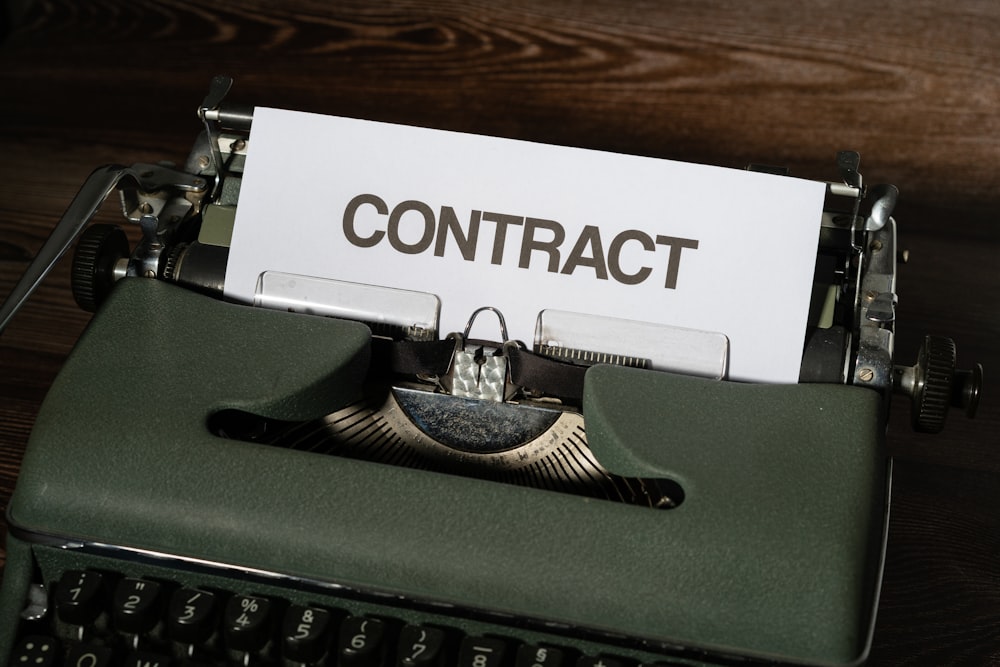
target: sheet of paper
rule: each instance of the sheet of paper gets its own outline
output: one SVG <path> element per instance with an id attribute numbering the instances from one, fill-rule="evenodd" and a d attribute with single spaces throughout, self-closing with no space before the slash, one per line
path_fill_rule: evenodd
<path id="1" fill-rule="evenodd" d="M 224 289 L 229 297 L 251 303 L 261 272 L 277 271 L 429 292 L 441 297 L 441 332 L 462 331 L 474 309 L 493 305 L 505 315 L 511 337 L 531 344 L 538 312 L 552 308 L 720 332 L 730 338 L 730 379 L 794 383 L 798 378 L 825 188 L 821 183 L 725 168 L 265 108 L 256 108 Z M 493 339 L 499 332 L 477 330 L 472 333 Z"/>

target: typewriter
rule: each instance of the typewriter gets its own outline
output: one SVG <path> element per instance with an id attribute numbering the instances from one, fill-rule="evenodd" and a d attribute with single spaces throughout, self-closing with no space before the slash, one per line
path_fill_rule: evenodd
<path id="1" fill-rule="evenodd" d="M 218 76 L 198 112 L 205 127 L 183 168 L 147 164 L 101 167 L 88 179 L 0 314 L 1 329 L 56 260 L 76 242 L 72 286 L 77 303 L 96 314 L 52 387 L 36 422 L 8 514 L 7 562 L 0 599 L 0 665 L 166 667 L 174 665 L 401 667 L 634 667 L 641 665 L 762 664 L 847 665 L 865 661 L 873 630 L 886 533 L 891 466 L 882 443 L 890 394 L 910 395 L 916 429 L 937 432 L 954 405 L 974 415 L 983 369 L 957 370 L 954 342 L 928 337 L 914 366 L 895 365 L 893 344 L 896 298 L 895 187 L 863 185 L 857 153 L 840 152 L 821 222 L 813 299 L 798 384 L 778 385 L 727 381 L 724 343 L 700 341 L 697 353 L 674 354 L 660 334 L 562 317 L 544 323 L 532 346 L 516 341 L 472 339 L 468 330 L 442 335 L 385 294 L 363 290 L 304 308 L 263 287 L 256 307 L 229 303 L 221 295 L 254 110 L 227 101 L 231 80 Z M 89 223 L 106 198 L 118 189 L 125 219 L 142 230 L 134 249 L 120 227 Z M 578 343 L 549 346 L 545 326 Z"/>

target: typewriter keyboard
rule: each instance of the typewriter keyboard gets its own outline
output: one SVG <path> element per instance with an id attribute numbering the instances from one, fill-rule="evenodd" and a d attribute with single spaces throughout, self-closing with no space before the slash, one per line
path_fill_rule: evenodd
<path id="1" fill-rule="evenodd" d="M 137 565 L 133 562 L 93 557 L 82 567 L 61 568 L 34 585 L 8 664 L 12 667 L 306 667 L 640 667 L 645 664 L 690 665 L 686 660 L 667 660 L 659 656 L 590 641 L 579 641 L 556 625 L 551 633 L 521 626 L 517 619 L 507 617 L 509 622 L 471 621 L 451 613 L 417 610 L 300 585 L 283 586 L 263 577 L 233 577 Z"/>

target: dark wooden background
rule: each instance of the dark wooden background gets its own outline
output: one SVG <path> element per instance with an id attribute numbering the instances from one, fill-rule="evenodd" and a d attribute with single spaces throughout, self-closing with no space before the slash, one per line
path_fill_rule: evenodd
<path id="1" fill-rule="evenodd" d="M 1000 373 L 998 292 L 1000 112 L 1000 4 L 983 0 L 865 2 L 858 0 L 832 2 L 695 0 L 679 2 L 460 2 L 433 0 L 379 2 L 151 1 L 12 0 L 0 27 L 0 296 L 6 294 L 91 169 L 106 162 L 182 161 L 200 128 L 194 113 L 212 75 L 226 72 L 237 79 L 232 97 L 259 104 L 731 166 L 753 161 L 790 166 L 796 176 L 835 178 L 834 155 L 842 147 L 861 151 L 866 182 L 893 182 L 902 191 L 897 213 L 901 245 L 911 251 L 911 262 L 899 269 L 898 360 L 911 364 L 924 333 L 948 334 L 958 341 L 960 363 L 984 362 L 988 380 Z M 897 466 L 885 579 L 871 664 L 879 665 L 1000 665 L 1000 476 L 998 386 L 988 384 L 980 415 L 974 422 L 955 416 L 942 436 L 917 436 L 909 430 L 906 402 L 895 400 L 888 441 Z M 64 260 L 0 339 L 0 503 L 6 505 L 39 402 L 88 318 L 72 304 Z M 780 294 L 760 294 L 761 308 L 780 307 Z"/>

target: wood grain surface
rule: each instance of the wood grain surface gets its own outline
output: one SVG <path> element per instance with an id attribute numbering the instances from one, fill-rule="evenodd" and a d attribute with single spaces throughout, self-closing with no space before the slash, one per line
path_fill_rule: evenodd
<path id="1" fill-rule="evenodd" d="M 731 166 L 755 162 L 788 165 L 796 176 L 835 179 L 834 154 L 844 147 L 860 151 L 866 183 L 891 182 L 900 187 L 899 234 L 912 259 L 900 268 L 896 361 L 911 364 L 924 333 L 947 334 L 958 342 L 960 366 L 982 361 L 988 381 L 979 417 L 971 422 L 955 414 L 939 437 L 913 434 L 906 400 L 895 399 L 888 437 L 895 470 L 887 564 L 870 665 L 1000 665 L 1000 410 L 991 377 L 1000 372 L 998 169 L 1000 143 L 1000 4 L 983 1 L 804 2 L 707 0 L 674 2 L 456 2 L 445 0 L 245 2 L 16 0 L 7 4 L 0 28 L 0 296 L 6 295 L 90 171 L 101 164 L 184 159 L 200 128 L 194 112 L 215 73 L 235 76 L 234 101 Z M 6 506 L 38 405 L 89 317 L 71 302 L 67 261 L 62 260 L 0 339 L 0 503 Z M 761 308 L 780 307 L 780 295 L 761 294 Z M 100 217 L 117 220 L 111 202 Z"/>

